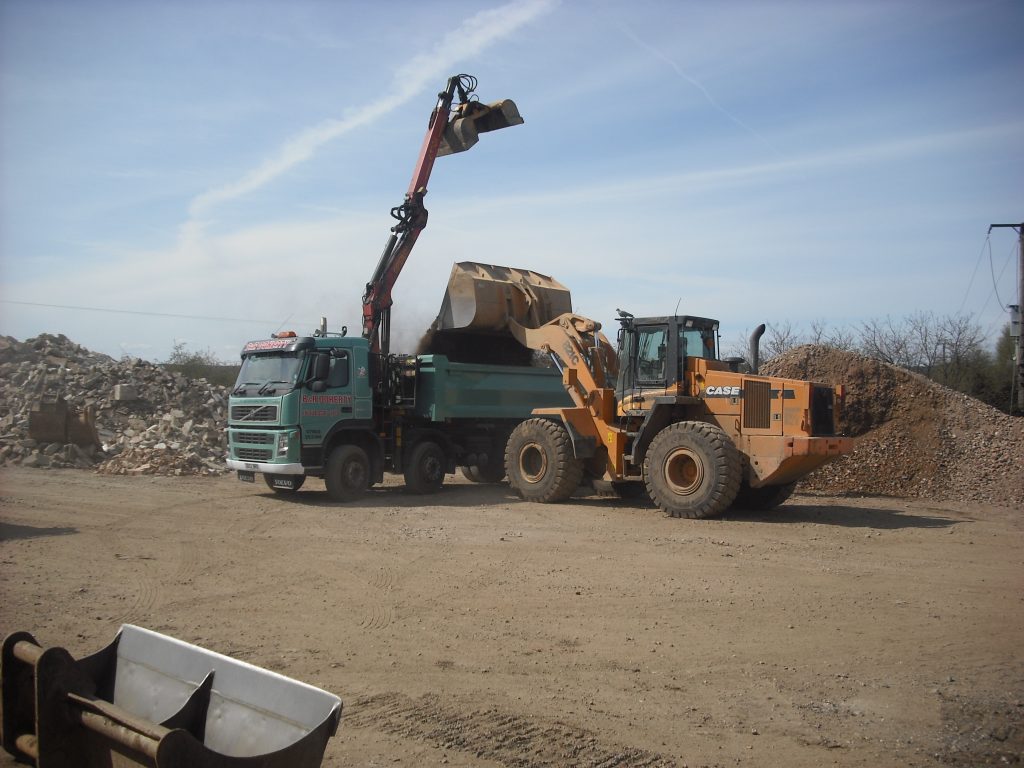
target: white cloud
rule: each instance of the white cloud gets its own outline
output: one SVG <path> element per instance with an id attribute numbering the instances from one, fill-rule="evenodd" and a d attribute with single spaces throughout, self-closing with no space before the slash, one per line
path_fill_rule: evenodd
<path id="1" fill-rule="evenodd" d="M 416 56 L 396 70 L 392 88 L 386 95 L 351 111 L 345 117 L 328 119 L 291 137 L 270 157 L 235 181 L 208 190 L 195 197 L 189 207 L 189 219 L 199 219 L 211 214 L 216 206 L 254 192 L 312 157 L 319 148 L 357 128 L 370 124 L 422 92 L 430 84 L 449 75 L 459 62 L 471 59 L 499 40 L 509 36 L 553 7 L 556 0 L 517 0 L 500 7 L 479 12 L 448 33 L 431 51 Z"/>

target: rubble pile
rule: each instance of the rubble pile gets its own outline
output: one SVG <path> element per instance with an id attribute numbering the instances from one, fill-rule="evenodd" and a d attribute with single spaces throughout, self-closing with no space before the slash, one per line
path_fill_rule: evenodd
<path id="1" fill-rule="evenodd" d="M 1024 509 L 1024 419 L 1011 417 L 975 399 L 906 370 L 857 354 L 806 344 L 765 363 L 760 370 L 764 374 L 846 385 L 846 396 L 840 425 L 846 435 L 861 436 L 855 451 L 812 473 L 797 488 L 804 491 L 925 498 L 962 503 L 979 502 Z"/>
<path id="2" fill-rule="evenodd" d="M 208 383 L 205 379 L 193 380 L 137 358 L 118 360 L 88 350 L 61 335 L 44 334 L 23 342 L 0 336 L 0 464 L 19 464 L 23 466 L 93 468 L 106 474 L 150 474 L 171 475 L 224 473 L 225 431 L 228 389 Z M 42 398 L 61 395 L 73 409 L 92 412 L 99 440 L 97 445 L 42 442 L 29 437 L 29 414 Z"/>

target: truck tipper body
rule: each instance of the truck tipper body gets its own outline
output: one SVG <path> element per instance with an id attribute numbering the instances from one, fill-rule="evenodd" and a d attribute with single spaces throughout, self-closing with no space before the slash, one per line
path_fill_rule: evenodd
<path id="1" fill-rule="evenodd" d="M 429 492 L 440 487 L 444 476 L 460 467 L 471 480 L 497 482 L 504 476 L 503 453 L 508 434 L 538 406 L 561 407 L 571 403 L 554 368 L 455 362 L 440 354 L 383 356 L 371 352 L 368 339 L 328 334 L 312 336 L 287 335 L 247 343 L 242 351 L 242 366 L 229 402 L 228 465 L 243 480 L 252 482 L 261 474 L 269 487 L 282 492 L 298 490 L 307 476 L 324 477 L 330 494 L 339 501 L 355 497 L 367 487 L 382 480 L 385 472 L 402 474 L 413 491 Z"/>

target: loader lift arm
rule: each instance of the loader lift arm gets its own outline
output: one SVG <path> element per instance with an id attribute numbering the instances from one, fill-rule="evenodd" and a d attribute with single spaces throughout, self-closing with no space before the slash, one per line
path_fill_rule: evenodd
<path id="1" fill-rule="evenodd" d="M 578 407 L 588 407 L 593 393 L 610 388 L 618 372 L 618 359 L 614 349 L 601 331 L 601 324 L 589 318 L 573 313 L 565 313 L 537 328 L 526 328 L 511 318 L 508 323 L 511 333 L 523 346 L 549 355 L 553 363 L 562 375 L 568 393 Z"/>
<path id="2" fill-rule="evenodd" d="M 370 340 L 370 352 L 387 355 L 389 351 L 392 290 L 421 232 L 426 226 L 428 214 L 423 202 L 433 165 L 437 157 L 465 151 L 477 142 L 477 134 L 523 123 L 514 102 L 506 100 L 484 105 L 472 98 L 477 85 L 476 77 L 459 73 L 450 77 L 433 110 L 409 186 L 402 203 L 391 210 L 391 216 L 397 220 L 363 296 L 363 337 Z M 453 107 L 457 95 L 458 103 Z"/>

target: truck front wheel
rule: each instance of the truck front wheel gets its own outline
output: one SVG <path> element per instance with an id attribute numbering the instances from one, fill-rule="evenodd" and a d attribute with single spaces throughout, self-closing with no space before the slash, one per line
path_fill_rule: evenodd
<path id="1" fill-rule="evenodd" d="M 406 487 L 410 492 L 418 494 L 436 493 L 442 486 L 445 474 L 446 457 L 444 451 L 437 443 L 430 441 L 421 441 L 412 450 L 405 468 L 404 475 Z"/>
<path id="2" fill-rule="evenodd" d="M 333 449 L 328 458 L 324 478 L 327 491 L 332 500 L 340 502 L 351 501 L 363 495 L 369 486 L 370 464 L 367 454 L 361 447 L 354 445 L 340 445 Z"/>
<path id="3" fill-rule="evenodd" d="M 579 485 L 583 475 L 584 463 L 575 457 L 569 435 L 562 425 L 547 419 L 535 418 L 523 422 L 516 427 L 509 439 L 506 448 L 505 465 L 511 487 L 525 500 L 549 503 L 562 501 L 570 497 Z"/>
<path id="4" fill-rule="evenodd" d="M 670 425 L 657 434 L 651 444 L 644 461 L 643 476 L 650 496 L 660 508 L 672 517 L 705 518 L 720 514 L 728 508 L 735 498 L 739 488 L 742 464 L 739 451 L 723 430 L 714 425 L 703 422 L 686 421 Z"/>

